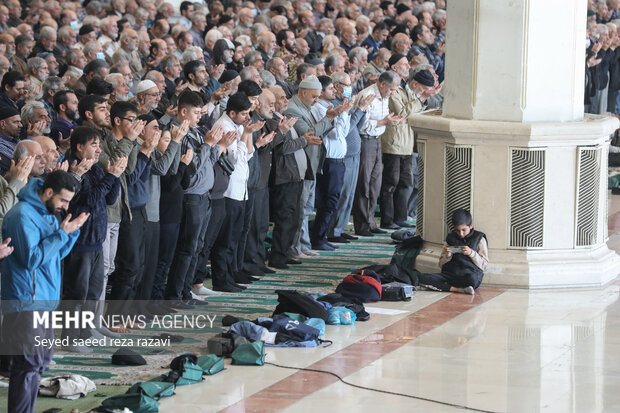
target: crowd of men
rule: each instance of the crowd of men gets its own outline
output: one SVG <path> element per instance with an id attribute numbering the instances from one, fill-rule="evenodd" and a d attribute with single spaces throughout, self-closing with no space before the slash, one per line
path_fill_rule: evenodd
<path id="1" fill-rule="evenodd" d="M 54 310 L 61 297 L 63 310 L 150 317 L 208 304 L 201 298 L 213 292 L 202 284 L 210 276 L 214 291 L 236 293 L 265 274 L 297 264 L 320 251 L 335 251 L 341 243 L 414 225 L 417 207 L 417 168 L 412 116 L 427 108 L 442 107 L 446 13 L 444 0 L 280 0 L 183 2 L 177 5 L 159 0 L 66 1 L 48 0 L 0 0 L 0 213 L 4 243 L 0 244 L 4 342 L 9 331 L 32 322 L 32 312 Z M 12 357 L 9 411 L 33 411 L 36 378 L 49 362 L 49 352 L 33 348 L 38 357 Z M 129 323 L 108 328 L 64 328 L 62 338 L 116 338 L 135 326 Z M 49 336 L 50 330 L 25 330 L 21 338 L 24 346 L 34 335 Z M 93 352 L 88 346 L 68 344 L 62 350 L 80 353 Z M 352 217 L 355 236 L 343 231 Z M 264 247 L 271 222 L 273 227 L 269 250 Z M 374 215 L 379 203 L 381 220 L 378 226 Z M 0 370 L 9 369 L 4 357 Z"/>

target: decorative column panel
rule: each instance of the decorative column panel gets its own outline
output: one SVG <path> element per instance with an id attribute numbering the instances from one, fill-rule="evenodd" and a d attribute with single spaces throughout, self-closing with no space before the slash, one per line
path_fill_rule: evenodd
<path id="1" fill-rule="evenodd" d="M 576 224 L 575 231 L 575 246 L 578 247 L 590 246 L 599 243 L 599 234 L 598 229 L 600 197 L 600 172 L 602 156 L 602 149 L 599 147 L 578 147 L 577 190 Z"/>
<path id="2" fill-rule="evenodd" d="M 542 248 L 544 244 L 544 222 L 545 170 L 545 156 L 546 150 L 542 148 L 510 148 L 511 153 L 510 178 L 509 235 L 509 248 Z"/>
<path id="3" fill-rule="evenodd" d="M 445 151 L 444 196 L 445 201 L 444 206 L 444 237 L 454 229 L 451 221 L 451 217 L 454 210 L 462 208 L 472 212 L 473 206 L 473 198 L 472 194 L 473 178 L 473 147 L 469 146 L 454 145 L 446 144 Z"/>
<path id="4" fill-rule="evenodd" d="M 416 223 L 416 233 L 424 239 L 424 213 L 425 205 L 424 206 L 425 193 L 426 160 L 426 140 L 417 140 L 418 157 L 417 161 L 418 167 L 418 199 Z"/>

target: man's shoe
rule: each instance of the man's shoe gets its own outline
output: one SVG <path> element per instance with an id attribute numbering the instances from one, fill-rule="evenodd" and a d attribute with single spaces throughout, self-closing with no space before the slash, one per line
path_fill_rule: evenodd
<path id="1" fill-rule="evenodd" d="M 203 300 L 192 298 L 188 300 L 187 299 L 186 303 L 192 306 L 205 306 L 209 304 L 208 302 Z"/>
<path id="2" fill-rule="evenodd" d="M 351 242 L 346 238 L 343 236 L 341 235 L 337 237 L 331 237 L 327 238 L 327 241 L 331 243 L 342 243 L 347 244 Z"/>
<path id="3" fill-rule="evenodd" d="M 179 301 L 173 301 L 169 303 L 169 306 L 174 309 L 184 310 L 188 310 L 196 308 L 194 306 L 186 303 L 182 301 L 178 300 Z"/>
<path id="4" fill-rule="evenodd" d="M 246 286 L 238 284 L 233 281 L 228 284 L 234 287 L 238 288 L 242 290 L 246 290 L 247 288 Z"/>
<path id="5" fill-rule="evenodd" d="M 290 258 L 288 260 L 287 258 L 286 264 L 293 265 L 301 265 L 302 263 L 301 261 Z"/>
<path id="6" fill-rule="evenodd" d="M 340 236 L 348 240 L 358 240 L 359 238 L 357 237 L 344 232 Z"/>
<path id="7" fill-rule="evenodd" d="M 192 288 L 191 291 L 194 294 L 198 296 L 201 296 L 214 295 L 212 290 L 209 289 L 203 286 L 199 287 L 201 288 Z"/>
<path id="8" fill-rule="evenodd" d="M 331 244 L 330 242 L 326 242 L 327 245 L 335 249 L 337 249 L 340 247 L 337 245 Z"/>
<path id="9" fill-rule="evenodd" d="M 395 224 L 403 228 L 413 228 L 416 226 L 413 224 L 408 224 L 407 222 L 401 221 L 399 222 L 395 222 Z"/>
<path id="10" fill-rule="evenodd" d="M 399 227 L 396 223 L 390 223 L 392 224 L 381 225 L 382 230 L 383 229 L 392 230 L 396 230 L 400 229 L 400 225 Z"/>
<path id="11" fill-rule="evenodd" d="M 326 242 L 323 243 L 311 245 L 314 250 L 327 251 L 334 251 L 336 248 L 330 244 L 329 244 Z"/>
<path id="12" fill-rule="evenodd" d="M 269 265 L 271 267 L 278 269 L 287 269 L 290 267 L 285 263 L 274 263 L 270 262 Z"/>
<path id="13" fill-rule="evenodd" d="M 220 286 L 213 286 L 213 290 L 220 292 L 236 293 L 239 292 L 243 291 L 243 289 L 237 287 L 230 284 L 226 284 L 228 285 Z"/>
<path id="14" fill-rule="evenodd" d="M 265 274 L 271 274 L 275 273 L 275 271 L 271 269 L 266 266 L 262 266 L 264 267 L 260 267 L 260 270 Z"/>
<path id="15" fill-rule="evenodd" d="M 370 231 L 365 231 L 361 232 L 356 232 L 357 235 L 364 237 L 373 237 L 374 235 L 374 233 Z"/>
<path id="16" fill-rule="evenodd" d="M 374 234 L 387 234 L 387 231 L 385 231 L 381 229 L 377 228 L 373 228 L 375 229 L 370 229 L 370 232 Z"/>
<path id="17" fill-rule="evenodd" d="M 295 260 L 308 259 L 312 257 L 304 253 L 300 253 L 300 254 L 294 257 L 291 258 Z"/>
<path id="18" fill-rule="evenodd" d="M 319 253 L 316 252 L 311 250 L 303 250 L 302 253 L 310 257 L 314 257 L 319 256 Z"/>
<path id="19" fill-rule="evenodd" d="M 472 285 L 464 288 L 458 288 L 458 292 L 465 294 L 471 295 L 475 295 L 475 291 Z"/>

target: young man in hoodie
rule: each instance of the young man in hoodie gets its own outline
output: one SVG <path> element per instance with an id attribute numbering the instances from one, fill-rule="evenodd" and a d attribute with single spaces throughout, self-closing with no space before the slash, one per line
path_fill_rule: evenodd
<path id="1" fill-rule="evenodd" d="M 12 355 L 12 365 L 9 385 L 8 412 L 34 412 L 40 374 L 46 369 L 52 357 L 51 347 L 40 344 L 43 339 L 54 340 L 54 332 L 50 324 L 35 325 L 35 316 L 44 317 L 47 312 L 55 310 L 60 299 L 61 279 L 60 263 L 69 253 L 79 236 L 79 230 L 90 216 L 85 211 L 75 218 L 70 214 L 60 223 L 56 215 L 66 211 L 79 185 L 76 179 L 65 171 L 53 171 L 44 181 L 39 178 L 32 178 L 18 196 L 20 202 L 6 214 L 2 228 L 2 239 L 10 238 L 15 251 L 1 262 L 1 303 L 4 316 L 3 330 L 8 338 L 3 353 Z"/>

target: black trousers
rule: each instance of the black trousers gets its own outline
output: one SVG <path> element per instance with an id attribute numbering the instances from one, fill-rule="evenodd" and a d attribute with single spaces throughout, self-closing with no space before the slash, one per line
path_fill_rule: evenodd
<path id="1" fill-rule="evenodd" d="M 228 198 L 224 198 L 226 215 L 211 251 L 211 271 L 214 283 L 223 280 L 232 278 L 237 273 L 238 269 L 236 265 L 237 249 L 243 226 L 244 208 L 245 201 L 239 201 Z"/>
<path id="2" fill-rule="evenodd" d="M 38 392 L 40 375 L 46 370 L 52 358 L 52 351 L 48 346 L 36 345 L 35 337 L 39 336 L 39 340 L 46 339 L 54 339 L 54 332 L 52 328 L 47 328 L 43 326 L 33 327 L 34 311 L 26 311 L 4 315 L 3 324 L 3 335 L 10 338 L 7 347 L 3 347 L 3 353 L 11 355 L 11 365 L 8 395 L 8 412 L 33 413 Z"/>
<path id="3" fill-rule="evenodd" d="M 111 274 L 112 284 L 111 300 L 109 310 L 113 314 L 131 314 L 135 312 L 135 307 L 129 302 L 135 299 L 136 287 L 141 281 L 144 269 L 145 241 L 144 237 L 146 221 L 146 212 L 144 207 L 132 208 L 132 219 L 123 219 L 120 225 L 118 247 L 115 262 L 115 271 Z"/>
<path id="4" fill-rule="evenodd" d="M 316 207 L 317 211 L 313 226 L 310 235 L 310 240 L 313 245 L 325 242 L 330 228 L 331 218 L 333 214 L 337 209 L 340 196 L 342 190 L 345 168 L 344 159 L 325 159 L 323 166 L 322 173 L 316 175 L 317 194 L 316 201 L 317 199 Z"/>
<path id="5" fill-rule="evenodd" d="M 361 143 L 360 163 L 359 172 L 353 207 L 353 220 L 356 233 L 362 233 L 376 228 L 375 216 L 375 212 L 380 192 L 382 177 L 381 144 L 379 139 L 375 138 L 362 138 Z"/>
<path id="6" fill-rule="evenodd" d="M 177 246 L 167 283 L 165 297 L 169 300 L 185 300 L 191 298 L 191 288 L 195 273 L 199 253 L 202 248 L 211 212 L 211 202 L 208 193 L 203 195 L 185 194 L 183 201 L 183 214 Z"/>
<path id="7" fill-rule="evenodd" d="M 396 222 L 406 221 L 408 210 L 408 201 L 413 183 L 412 166 L 412 155 L 401 155 L 383 154 L 383 168 L 381 192 L 380 196 L 381 218 L 381 226 L 385 226 L 390 225 Z"/>
<path id="8" fill-rule="evenodd" d="M 64 261 L 63 292 L 63 300 L 62 307 L 64 311 L 90 311 L 95 312 L 97 304 L 102 292 L 104 275 L 103 256 L 102 250 L 88 252 L 71 252 Z M 62 335 L 64 337 L 70 337 L 70 339 L 82 337 L 87 338 L 93 334 L 89 331 L 82 331 L 78 328 L 64 328 Z"/>
<path id="9" fill-rule="evenodd" d="M 180 223 L 170 223 L 168 224 L 160 224 L 159 246 L 158 253 L 158 259 L 156 271 L 153 283 L 153 287 L 151 295 L 151 299 L 156 300 L 163 300 L 165 295 L 166 281 L 170 267 L 172 263 L 178 238 L 180 227 Z"/>
<path id="10" fill-rule="evenodd" d="M 301 226 L 301 221 L 303 212 L 301 208 L 300 201 L 303 188 L 303 181 L 277 185 L 272 188 L 271 201 L 273 206 L 272 210 L 272 214 L 274 225 L 272 236 L 272 243 L 270 263 L 285 263 L 287 259 L 287 253 L 294 243 L 296 234 L 299 230 Z"/>
<path id="11" fill-rule="evenodd" d="M 269 190 L 267 187 L 262 189 L 256 189 L 254 192 L 254 200 L 251 224 L 250 229 L 245 248 L 243 269 L 247 268 L 264 266 L 266 255 L 264 244 L 269 228 L 270 213 L 269 202 Z"/>
<path id="12" fill-rule="evenodd" d="M 236 267 L 239 272 L 243 269 L 245 253 L 251 228 L 253 215 L 254 211 L 255 201 L 256 189 L 248 189 L 248 200 L 245 201 L 243 219 L 243 226 L 238 243 L 236 251 Z"/>
<path id="13" fill-rule="evenodd" d="M 207 265 L 210 258 L 212 249 L 220 232 L 222 226 L 226 218 L 226 203 L 224 198 L 211 200 L 211 216 L 208 225 L 202 250 L 200 252 L 193 284 L 201 284 L 207 276 Z M 226 273 L 222 273 L 214 274 L 212 269 L 211 275 L 213 286 L 217 287 L 221 287 L 225 286 L 227 282 Z M 228 281 L 233 282 L 232 277 Z"/>
<path id="14" fill-rule="evenodd" d="M 458 277 L 440 273 L 423 273 L 418 276 L 420 285 L 430 286 L 442 291 L 450 291 L 450 287 L 463 288 L 471 286 L 475 289 L 479 287 L 482 281 L 483 274 L 469 274 L 463 277 Z"/>
<path id="15" fill-rule="evenodd" d="M 142 280 L 137 287 L 136 299 L 139 300 L 147 301 L 151 299 L 154 282 L 158 263 L 159 241 L 160 237 L 160 226 L 159 222 L 146 221 L 144 238 L 146 239 L 145 246 L 145 262 Z"/>

